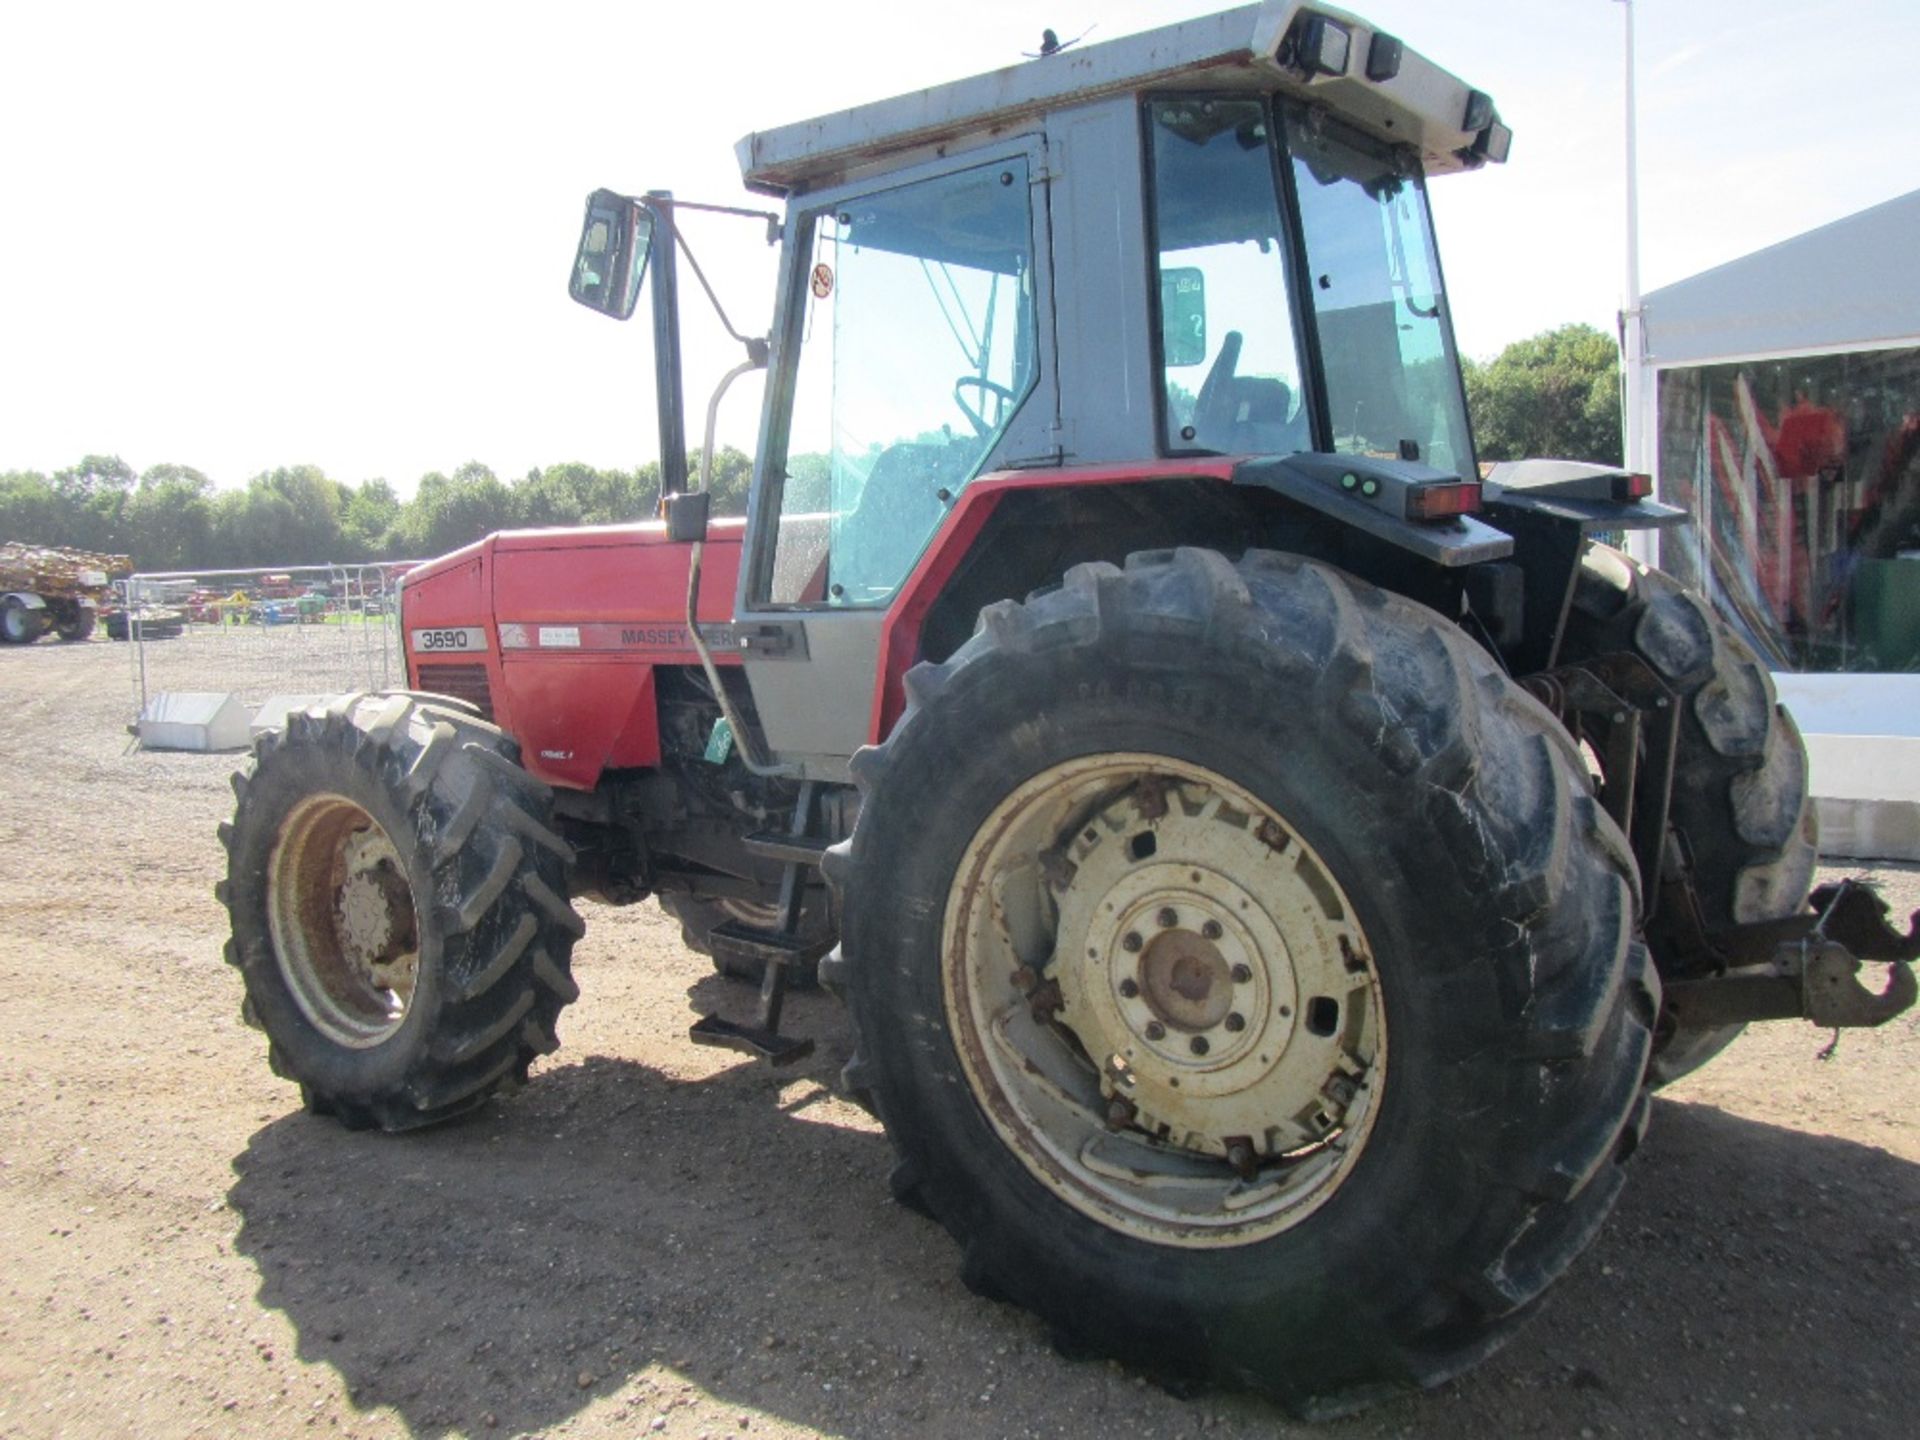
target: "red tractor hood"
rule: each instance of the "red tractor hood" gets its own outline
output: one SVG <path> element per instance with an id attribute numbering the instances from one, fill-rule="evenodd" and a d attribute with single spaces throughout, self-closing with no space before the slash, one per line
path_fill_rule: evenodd
<path id="1" fill-rule="evenodd" d="M 605 769 L 656 764 L 659 751 L 653 670 L 658 665 L 698 665 L 684 622 L 690 544 L 669 541 L 662 521 L 627 525 L 499 532 L 415 569 L 402 581 L 401 612 L 409 685 L 470 700 L 519 740 L 527 768 L 552 784 L 591 789 Z M 703 560 L 698 616 L 719 663 L 736 663 L 728 636 L 745 522 L 723 518 L 712 523 Z"/>

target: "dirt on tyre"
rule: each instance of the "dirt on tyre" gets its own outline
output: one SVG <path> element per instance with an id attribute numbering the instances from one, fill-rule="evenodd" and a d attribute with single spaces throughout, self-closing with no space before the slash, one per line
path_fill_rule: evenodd
<path id="1" fill-rule="evenodd" d="M 308 1107 L 349 1125 L 402 1130 L 447 1119 L 479 1105 L 501 1087 L 523 1081 L 531 1060 L 556 1048 L 556 1016 L 578 993 L 570 972 L 571 948 L 584 926 L 566 898 L 570 847 L 551 827 L 551 791 L 520 768 L 512 740 L 456 703 L 412 694 L 352 695 L 289 717 L 287 727 L 259 737 L 250 764 L 234 777 L 236 812 L 220 833 L 228 855 L 227 877 L 216 891 L 232 918 L 226 958 L 243 973 L 246 1017 L 266 1032 L 274 1071 L 299 1083 Z"/>
<path id="2" fill-rule="evenodd" d="M 1570 738 L 1478 648 L 1428 610 L 1297 556 L 1180 550 L 1073 569 L 1059 589 L 989 608 L 959 653 L 907 676 L 908 710 L 886 743 L 855 757 L 864 809 L 828 873 L 842 887 L 844 979 L 860 1046 L 846 1081 L 873 1102 L 899 1154 L 895 1193 L 937 1218 L 959 1242 L 969 1284 L 1037 1311 L 1071 1350 L 1105 1353 L 1165 1377 L 1251 1387 L 1306 1415 L 1331 1415 L 1454 1375 L 1490 1351 L 1595 1234 L 1610 1208 L 1647 1112 L 1642 1083 L 1658 987 L 1635 936 L 1636 892 L 1625 841 L 1594 800 Z"/>
<path id="3" fill-rule="evenodd" d="M 1817 830 L 1803 742 L 1789 713 L 1779 705 L 1770 673 L 1740 637 L 1696 593 L 1612 548 L 1594 545 L 1583 561 L 1562 650 L 1563 661 L 1623 651 L 1639 655 L 1674 689 L 1681 711 L 1668 835 L 1687 872 L 1699 910 L 1690 916 L 1671 887 L 1649 919 L 1645 934 L 1657 968 L 1665 978 L 1689 978 L 1713 972 L 1714 960 L 1701 952 L 1701 939 L 1733 927 L 1792 916 L 1804 910 L 1817 858 Z M 1657 1033 L 1651 1078 L 1664 1086 L 1709 1062 L 1743 1031 L 1741 1024 L 1679 1030 L 1664 1022 Z"/>

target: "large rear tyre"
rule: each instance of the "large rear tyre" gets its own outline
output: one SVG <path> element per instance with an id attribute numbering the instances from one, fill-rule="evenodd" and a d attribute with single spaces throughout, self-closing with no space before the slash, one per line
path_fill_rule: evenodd
<path id="1" fill-rule="evenodd" d="M 1681 978 L 1710 973 L 1712 960 L 1701 952 L 1700 936 L 1802 912 L 1817 863 L 1817 832 L 1803 743 L 1789 714 L 1779 705 L 1770 674 L 1750 649 L 1702 599 L 1669 577 L 1611 548 L 1594 545 L 1584 559 L 1561 656 L 1566 662 L 1623 650 L 1640 656 L 1675 689 L 1682 712 L 1670 813 L 1670 837 L 1691 880 L 1697 912 L 1664 895 L 1647 926 L 1647 942 L 1662 977 Z M 1658 1029 L 1651 1077 L 1657 1085 L 1669 1084 L 1712 1060 L 1743 1031 L 1743 1024 L 1679 1030 L 1668 1016 Z"/>
<path id="2" fill-rule="evenodd" d="M 855 757 L 864 809 L 829 872 L 844 887 L 842 972 L 860 1041 L 848 1083 L 872 1100 L 900 1156 L 895 1191 L 933 1214 L 961 1243 L 968 1282 L 1037 1311 L 1073 1348 L 1103 1351 L 1162 1375 L 1254 1387 L 1305 1414 L 1327 1415 L 1454 1375 L 1490 1351 L 1599 1229 L 1639 1134 L 1655 982 L 1632 935 L 1636 901 L 1626 844 L 1591 796 L 1567 736 L 1476 647 L 1430 611 L 1296 556 L 1179 551 L 1075 568 L 1059 590 L 992 607 L 958 654 L 907 676 L 908 710 L 888 741 Z"/>
<path id="3" fill-rule="evenodd" d="M 237 810 L 220 834 L 228 853 L 228 877 L 217 889 L 233 923 L 226 958 L 243 972 L 246 1017 L 266 1031 L 274 1071 L 299 1083 L 309 1108 L 349 1124 L 403 1130 L 449 1118 L 481 1104 L 495 1089 L 524 1079 L 531 1060 L 556 1048 L 556 1016 L 578 993 L 570 974 L 570 949 L 584 927 L 566 898 L 570 847 L 550 828 L 551 792 L 517 764 L 517 749 L 500 730 L 453 705 L 406 694 L 352 695 L 289 717 L 287 728 L 260 736 L 250 765 L 235 776 Z"/>

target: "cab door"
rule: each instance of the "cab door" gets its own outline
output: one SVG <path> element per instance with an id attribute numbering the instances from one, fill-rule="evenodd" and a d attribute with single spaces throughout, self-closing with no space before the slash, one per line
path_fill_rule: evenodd
<path id="1" fill-rule="evenodd" d="M 888 177 L 797 199 L 789 218 L 771 366 L 737 612 L 740 653 L 769 747 L 818 778 L 843 778 L 846 758 L 866 740 L 881 630 L 892 602 L 965 486 L 990 471 L 1057 463 L 1058 400 L 1053 365 L 1044 142 L 1037 135 L 1013 138 Z"/>

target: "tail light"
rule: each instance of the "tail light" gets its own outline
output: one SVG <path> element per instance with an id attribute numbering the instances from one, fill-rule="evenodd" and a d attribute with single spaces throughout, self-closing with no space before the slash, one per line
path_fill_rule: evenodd
<path id="1" fill-rule="evenodd" d="M 1616 476 L 1613 483 L 1613 498 L 1618 502 L 1626 502 L 1637 501 L 1649 497 L 1653 491 L 1653 483 L 1651 475 L 1640 473 L 1629 473 Z"/>
<path id="2" fill-rule="evenodd" d="M 1481 484 L 1476 481 L 1420 485 L 1409 489 L 1406 498 L 1406 518 L 1416 520 L 1436 520 L 1478 512 L 1481 507 Z"/>

